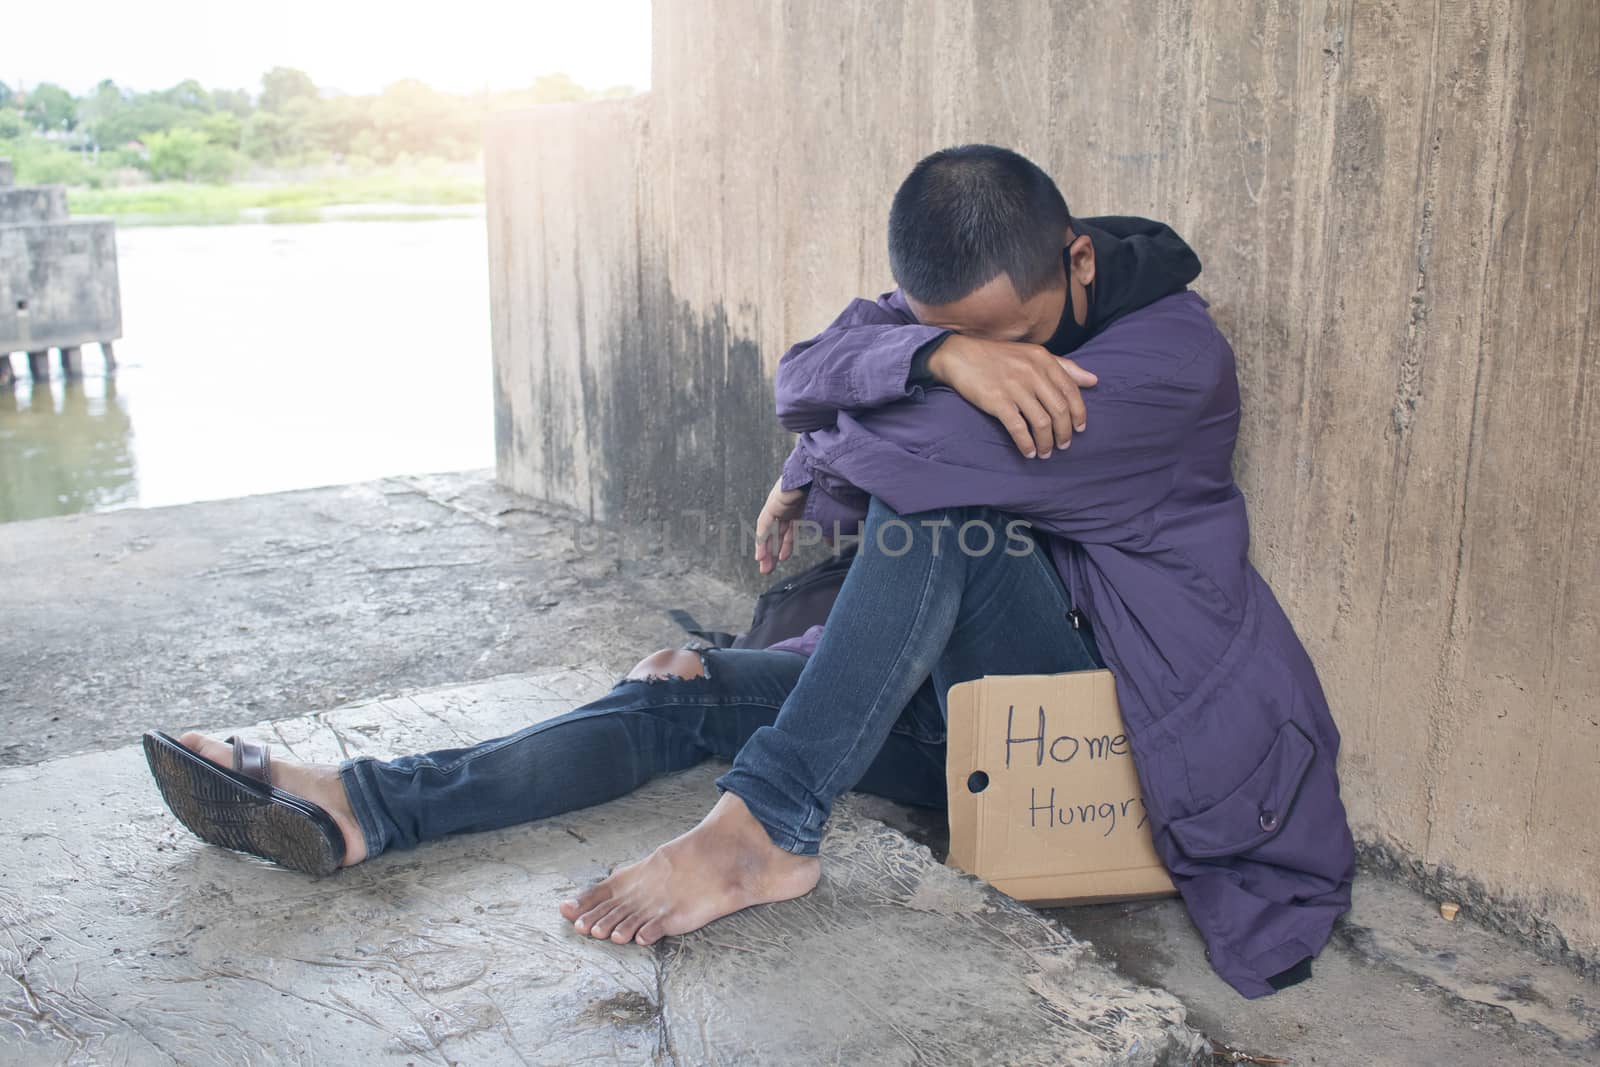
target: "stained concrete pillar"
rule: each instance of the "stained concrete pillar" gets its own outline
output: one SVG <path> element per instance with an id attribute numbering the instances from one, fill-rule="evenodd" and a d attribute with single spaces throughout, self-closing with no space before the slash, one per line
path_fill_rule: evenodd
<path id="1" fill-rule="evenodd" d="M 59 362 L 63 376 L 69 380 L 81 378 L 83 374 L 81 346 L 62 346 L 58 351 Z"/>
<path id="2" fill-rule="evenodd" d="M 114 350 L 114 345 L 112 341 L 99 342 L 99 346 L 104 362 L 104 369 L 107 374 L 113 373 L 116 368 L 116 360 Z"/>
<path id="3" fill-rule="evenodd" d="M 116 339 L 122 334 L 114 223 L 107 219 L 72 220 L 66 216 L 66 198 L 55 187 L 33 187 L 0 191 L 0 350 L 15 352 L 78 346 Z"/>
<path id="4" fill-rule="evenodd" d="M 9 387 L 13 385 L 16 378 L 10 354 L 0 354 L 0 387 Z"/>
<path id="5" fill-rule="evenodd" d="M 891 195 L 917 158 L 942 145 L 978 140 L 1017 147 L 1055 177 L 1074 212 L 1149 215 L 1176 226 L 1206 265 L 1196 285 L 1236 352 L 1243 424 L 1234 468 L 1252 516 L 1251 554 L 1313 655 L 1345 739 L 1339 769 L 1356 837 L 1470 910 L 1600 961 L 1600 864 L 1592 814 L 1600 808 L 1600 585 L 1582 576 L 1600 573 L 1600 421 L 1594 295 L 1600 285 L 1600 128 L 1582 102 L 1600 94 L 1600 3 L 1468 0 L 1436 5 L 1369 0 L 1244 5 L 1216 0 L 1045 4 L 1016 0 L 891 0 L 839 5 L 847 20 L 797 19 L 783 0 L 704 0 L 656 5 L 651 92 L 639 98 L 510 112 L 489 124 L 486 160 L 499 478 L 516 488 L 606 517 L 673 515 L 734 525 L 757 508 L 793 443 L 771 418 L 773 369 L 788 346 L 823 329 L 851 299 L 891 287 L 884 227 Z M 704 554 L 731 578 L 754 582 L 747 558 L 726 548 Z M 1072 78 L 1036 76 L 1071 54 Z"/>
<path id="6" fill-rule="evenodd" d="M 31 377 L 36 381 L 47 381 L 50 375 L 49 366 L 49 350 L 27 352 Z"/>

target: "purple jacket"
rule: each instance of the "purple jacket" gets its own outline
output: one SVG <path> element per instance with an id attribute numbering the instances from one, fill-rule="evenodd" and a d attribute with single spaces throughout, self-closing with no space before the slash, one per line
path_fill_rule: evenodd
<path id="1" fill-rule="evenodd" d="M 1120 318 L 1072 354 L 1100 379 L 1086 394 L 1088 429 L 1048 460 L 1025 460 L 1000 425 L 948 389 L 906 389 L 912 354 L 941 331 L 918 324 L 897 291 L 874 302 L 857 300 L 822 334 L 787 353 L 776 378 L 779 419 L 801 435 L 783 473 L 786 488 L 810 484 L 807 518 L 854 532 L 872 493 L 903 514 L 951 506 L 988 505 L 1028 518 L 1042 537 L 1074 602 L 1090 618 L 1101 652 L 1113 673 L 1160 854 L 1173 876 L 1219 974 L 1248 998 L 1271 993 L 1267 979 L 1318 953 L 1349 902 L 1354 852 L 1334 768 L 1340 740 L 1313 666 L 1275 597 L 1247 558 L 1249 535 L 1245 502 L 1230 472 L 1240 415 L 1233 353 L 1197 294 L 1180 292 Z"/>

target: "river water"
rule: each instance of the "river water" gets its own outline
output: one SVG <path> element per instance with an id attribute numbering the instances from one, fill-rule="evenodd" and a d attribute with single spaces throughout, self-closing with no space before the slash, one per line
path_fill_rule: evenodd
<path id="1" fill-rule="evenodd" d="M 0 388 L 0 522 L 134 506 L 157 506 L 357 481 L 388 475 L 486 467 L 494 464 L 486 233 L 482 217 L 465 219 L 122 229 L 118 235 L 124 326 L 114 378 L 102 375 L 98 347 L 84 347 L 85 380 L 30 381 L 24 356 L 12 356 L 20 378 L 13 389 Z"/>

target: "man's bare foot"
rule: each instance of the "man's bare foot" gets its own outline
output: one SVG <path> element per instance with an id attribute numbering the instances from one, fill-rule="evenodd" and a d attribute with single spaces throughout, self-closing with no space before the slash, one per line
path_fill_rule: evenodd
<path id="1" fill-rule="evenodd" d="M 725 792 L 706 818 L 691 831 L 656 849 L 647 859 L 619 869 L 574 900 L 562 901 L 559 912 L 581 933 L 623 944 L 650 945 L 664 936 L 684 934 L 750 906 L 795 898 L 812 891 L 820 877 L 820 863 L 816 857 L 795 855 L 776 846 L 739 796 Z"/>
<path id="2" fill-rule="evenodd" d="M 271 779 L 275 787 L 318 805 L 330 815 L 341 831 L 344 839 L 345 855 L 341 866 L 352 866 L 366 858 L 367 851 L 364 836 L 355 817 L 337 768 L 329 765 L 303 764 L 274 756 L 271 762 Z M 225 767 L 232 768 L 233 752 L 231 745 L 191 731 L 179 738 L 180 743 L 204 758 Z"/>

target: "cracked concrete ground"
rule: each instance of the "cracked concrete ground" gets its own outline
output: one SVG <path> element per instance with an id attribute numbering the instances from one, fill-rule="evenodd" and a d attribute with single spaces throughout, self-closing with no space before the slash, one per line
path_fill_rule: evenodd
<path id="1" fill-rule="evenodd" d="M 752 600 L 737 589 L 693 574 L 684 557 L 636 552 L 564 509 L 539 506 L 496 486 L 487 472 L 409 478 L 162 508 L 74 516 L 0 525 L 0 615 L 11 638 L 0 645 L 0 765 L 30 763 L 57 754 L 125 745 L 153 723 L 196 728 L 297 715 L 362 698 L 580 662 L 600 664 L 620 675 L 650 651 L 684 642 L 665 610 L 682 606 L 707 625 L 737 627 L 748 620 Z"/>
<path id="2" fill-rule="evenodd" d="M 805 1043 L 847 1021 L 874 1031 L 832 1045 L 844 1061 L 1025 1062 L 1061 1045 L 996 1045 L 1015 1018 L 985 1013 L 992 975 L 1009 975 L 1009 1011 L 1026 1004 L 1024 1032 L 1069 1025 L 1049 1003 L 1079 975 L 1099 974 L 1113 990 L 1167 989 L 1187 1006 L 1189 1023 L 1233 1048 L 1301 1063 L 1468 1064 L 1594 1061 L 1600 1052 L 1598 986 L 1463 917 L 1445 924 L 1432 901 L 1375 875 L 1357 881 L 1355 908 L 1305 986 L 1247 1003 L 1212 975 L 1180 904 L 1170 900 L 1051 910 L 1044 920 L 983 895 L 979 911 L 939 912 L 975 891 L 935 865 L 944 831 L 924 813 L 852 796 L 830 840 L 824 888 L 781 920 L 771 908 L 646 954 L 571 939 L 552 912 L 555 895 L 685 828 L 709 800 L 710 769 L 665 781 L 638 795 L 567 821 L 447 842 L 314 883 L 194 843 L 165 814 L 133 745 L 143 730 L 259 724 L 256 735 L 307 752 L 410 750 L 492 730 L 488 707 L 518 724 L 596 692 L 650 650 L 683 640 L 664 611 L 684 606 L 706 624 L 736 629 L 749 615 L 748 593 L 708 578 L 684 558 L 619 540 L 469 472 L 244 499 L 0 525 L 0 603 L 9 639 L 0 646 L 0 800 L 14 816 L 2 838 L 0 1062 L 116 1062 L 267 1062 L 269 1054 L 320 1060 L 370 1047 L 381 1030 L 398 1062 L 485 1062 L 487 1049 L 537 1062 L 744 1061 L 781 1046 L 825 1062 L 827 1049 Z M 946 989 L 911 949 L 954 943 L 966 951 L 1012 945 L 996 962 L 980 951 Z M 1080 968 L 1082 938 L 1128 979 Z M 278 1022 L 269 1032 L 233 1028 L 230 1019 L 263 1011 Z M 931 857 L 877 819 L 935 846 Z M 806 969 L 807 955 L 830 961 L 830 975 Z M 306 714 L 361 699 L 362 707 Z"/>
<path id="3" fill-rule="evenodd" d="M 1046 913 L 1089 941 L 1124 972 L 1176 994 L 1188 1006 L 1190 1023 L 1234 1048 L 1287 1058 L 1296 1064 L 1466 1065 L 1600 1062 L 1600 984 L 1464 918 L 1446 923 L 1434 902 L 1393 881 L 1365 872 L 1356 879 L 1352 912 L 1336 927 L 1333 940 L 1314 964 L 1314 980 L 1259 1001 L 1244 1002 L 1215 979 L 1184 909 L 1175 899 L 1052 910 Z"/>
<path id="4" fill-rule="evenodd" d="M 824 881 L 805 899 L 750 910 L 646 950 L 579 936 L 556 912 L 558 899 L 692 825 L 716 798 L 711 766 L 662 779 L 614 803 L 495 833 L 468 835 L 383 857 L 319 880 L 196 842 L 166 814 L 135 746 L 0 770 L 0 809 L 27 815 L 0 828 L 0 846 L 13 859 L 0 874 L 0 912 L 9 936 L 0 953 L 12 982 L 0 994 L 0 1017 L 13 1031 L 4 1056 L 12 1061 L 264 1064 L 360 1059 L 364 1063 L 875 1063 L 1159 1064 L 1193 1062 L 1204 1048 L 1175 997 L 1117 974 L 1060 926 L 935 860 L 928 849 L 843 804 L 824 842 Z M 243 732 L 309 760 L 420 750 L 495 736 L 559 713 L 609 688 L 609 671 L 597 668 L 497 679 L 269 723 Z"/>

